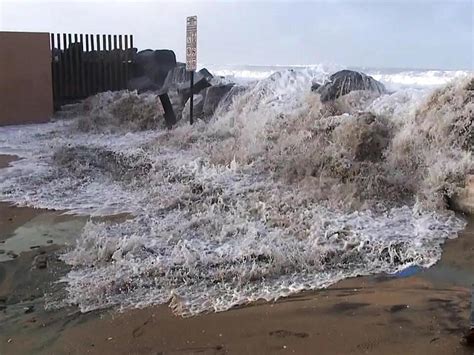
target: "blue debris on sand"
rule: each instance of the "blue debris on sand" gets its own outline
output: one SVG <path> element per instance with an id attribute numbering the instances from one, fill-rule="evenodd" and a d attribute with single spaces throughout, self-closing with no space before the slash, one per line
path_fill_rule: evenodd
<path id="1" fill-rule="evenodd" d="M 410 266 L 392 275 L 395 277 L 402 278 L 410 277 L 422 271 L 422 268 L 418 267 L 420 266 L 412 265 L 414 266 Z"/>

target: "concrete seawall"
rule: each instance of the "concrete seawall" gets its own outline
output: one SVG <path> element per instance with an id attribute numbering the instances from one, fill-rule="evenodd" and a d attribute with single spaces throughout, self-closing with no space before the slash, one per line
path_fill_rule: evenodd
<path id="1" fill-rule="evenodd" d="M 52 80 L 51 73 L 51 55 L 48 33 L 0 32 L 0 126 L 7 125 L 48 122 L 53 113 Z"/>

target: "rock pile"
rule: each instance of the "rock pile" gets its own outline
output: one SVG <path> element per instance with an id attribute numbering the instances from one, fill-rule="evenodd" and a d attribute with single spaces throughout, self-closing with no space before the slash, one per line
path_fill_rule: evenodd
<path id="1" fill-rule="evenodd" d="M 136 52 L 133 61 L 132 77 L 128 83 L 128 90 L 137 90 L 139 94 L 152 91 L 159 96 L 165 112 L 165 118 L 168 126 L 172 126 L 182 115 L 184 109 L 187 115 L 189 111 L 189 100 L 191 96 L 191 73 L 187 71 L 184 63 L 177 62 L 174 52 L 170 50 L 148 50 Z M 193 108 L 195 117 L 205 119 L 211 118 L 221 101 L 231 102 L 231 97 L 242 90 L 232 90 L 235 84 L 222 82 L 213 76 L 207 69 L 203 68 L 194 74 L 193 94 L 195 95 Z"/>

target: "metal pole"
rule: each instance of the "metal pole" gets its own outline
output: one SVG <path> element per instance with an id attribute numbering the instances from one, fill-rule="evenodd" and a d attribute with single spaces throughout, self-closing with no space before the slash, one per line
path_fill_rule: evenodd
<path id="1" fill-rule="evenodd" d="M 190 90 L 191 88 L 190 105 L 190 123 L 192 126 L 193 122 L 193 95 L 194 77 L 194 71 L 191 71 Z"/>

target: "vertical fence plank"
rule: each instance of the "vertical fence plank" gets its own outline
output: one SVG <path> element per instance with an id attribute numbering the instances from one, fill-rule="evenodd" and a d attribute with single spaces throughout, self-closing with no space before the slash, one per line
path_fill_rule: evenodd
<path id="1" fill-rule="evenodd" d="M 107 89 L 110 90 L 113 88 L 113 66 L 112 47 L 112 36 L 110 35 L 108 35 L 108 50 L 107 54 L 108 72 L 108 84 Z"/>
<path id="2" fill-rule="evenodd" d="M 90 79 L 91 75 L 90 68 L 90 48 L 89 35 L 85 33 L 85 50 L 83 53 L 83 60 L 84 78 L 85 92 L 86 96 L 90 96 Z"/>
<path id="3" fill-rule="evenodd" d="M 74 34 L 73 55 L 73 61 L 74 69 L 73 67 L 74 75 L 74 87 L 75 89 L 74 98 L 80 97 L 82 95 L 81 91 L 80 70 L 80 65 L 79 61 L 80 61 L 79 57 L 80 47 L 79 41 L 78 34 Z"/>
<path id="4" fill-rule="evenodd" d="M 52 81 L 53 85 L 52 86 L 53 102 L 56 102 L 57 98 L 57 85 L 55 84 L 57 81 L 56 57 L 56 53 L 55 46 L 56 48 L 55 41 L 55 36 L 52 32 L 50 35 L 50 39 L 51 59 L 51 67 Z"/>
<path id="5" fill-rule="evenodd" d="M 119 89 L 124 89 L 124 78 L 123 71 L 124 67 L 123 63 L 124 59 L 123 52 L 123 46 L 122 35 L 119 35 L 118 37 L 119 49 L 118 47 L 119 53 L 118 60 L 119 64 L 118 71 L 118 75 Z"/>
<path id="6" fill-rule="evenodd" d="M 87 93 L 85 79 L 85 65 L 84 58 L 85 60 L 84 42 L 84 38 L 83 34 L 80 34 L 79 36 L 80 48 L 79 46 L 80 51 L 79 56 L 79 67 L 80 71 L 81 89 L 81 93 L 82 97 L 87 97 Z"/>
<path id="7" fill-rule="evenodd" d="M 63 82 L 64 86 L 63 95 L 63 99 L 68 96 L 69 92 L 68 82 L 69 78 L 68 60 L 67 51 L 67 34 L 63 34 L 63 40 L 62 44 L 63 46 L 62 53 L 63 61 L 62 59 L 63 64 L 63 68 L 64 78 Z"/>
<path id="8" fill-rule="evenodd" d="M 134 46 L 133 35 L 130 35 L 130 47 L 133 51 Z M 128 68 L 129 72 L 129 77 L 130 75 L 130 62 Z"/>
<path id="9" fill-rule="evenodd" d="M 111 60 L 112 66 L 112 89 L 117 90 L 119 85 L 118 84 L 118 80 L 117 71 L 118 67 L 117 62 L 117 47 L 118 49 L 117 42 L 117 35 L 113 35 L 113 48 L 111 52 L 110 53 L 112 61 Z"/>
<path id="10" fill-rule="evenodd" d="M 66 84 L 67 84 L 68 88 L 68 96 L 73 98 L 75 90 L 74 85 L 74 69 L 73 60 L 72 39 L 72 34 L 68 34 L 68 43 L 66 53 L 67 51 L 67 61 L 68 77 L 69 79 Z"/>
<path id="11" fill-rule="evenodd" d="M 100 47 L 100 35 L 96 35 L 97 45 L 97 53 L 95 67 L 97 73 L 96 78 L 97 79 L 96 84 L 97 85 L 96 88 L 97 92 L 99 92 L 101 87 L 100 84 L 101 83 L 100 79 L 102 71 L 101 66 Z"/>
<path id="12" fill-rule="evenodd" d="M 102 48 L 103 50 L 101 54 L 102 68 L 101 66 L 103 80 L 102 83 L 101 91 L 105 91 L 107 86 L 108 86 L 108 77 L 107 60 L 106 55 L 107 57 L 107 36 L 103 34 L 102 39 Z"/>
<path id="13" fill-rule="evenodd" d="M 60 33 L 56 34 L 56 40 L 58 51 L 58 61 L 56 66 L 57 70 L 56 83 L 52 83 L 55 84 L 56 88 L 57 95 L 56 100 L 59 103 L 62 97 L 63 77 L 62 78 L 63 73 L 62 68 L 62 58 L 61 43 L 60 39 L 61 39 Z M 57 106 L 56 102 L 55 101 L 55 106 Z"/>
<path id="14" fill-rule="evenodd" d="M 126 61 L 125 68 L 125 86 L 128 87 L 129 73 L 129 67 L 130 53 L 129 46 L 128 35 L 123 36 L 125 37 L 125 63 Z"/>
<path id="15" fill-rule="evenodd" d="M 94 39 L 94 35 L 90 34 L 91 48 L 91 59 L 90 57 L 91 63 L 91 74 L 90 78 L 91 84 L 91 94 L 95 94 L 97 91 L 96 84 L 97 86 L 97 79 L 96 81 L 97 71 L 96 66 L 98 61 L 97 60 L 97 54 L 95 50 Z"/>

